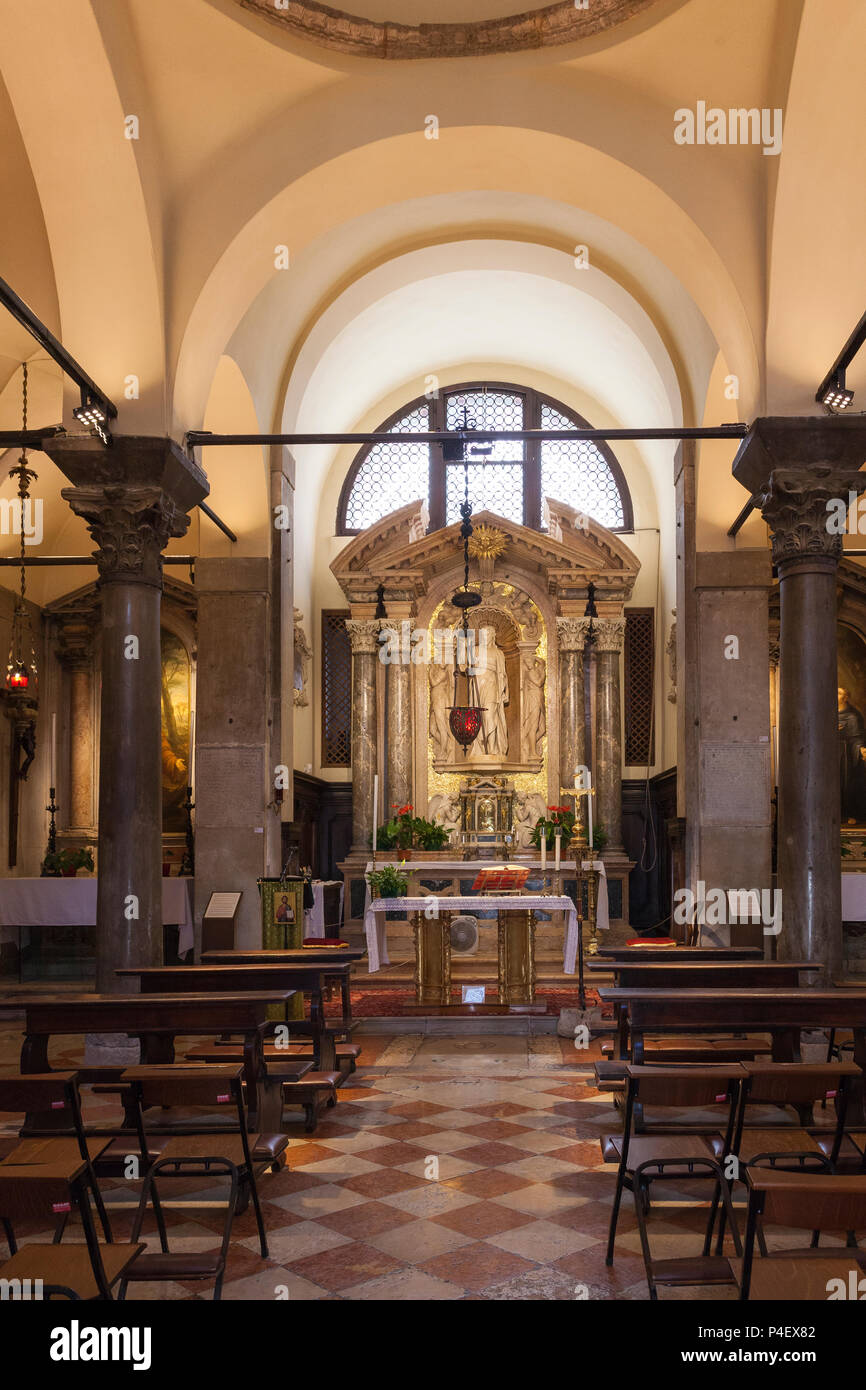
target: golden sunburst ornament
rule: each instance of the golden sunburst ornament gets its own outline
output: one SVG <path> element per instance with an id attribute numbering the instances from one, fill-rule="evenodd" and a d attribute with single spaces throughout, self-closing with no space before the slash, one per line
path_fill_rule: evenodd
<path id="1" fill-rule="evenodd" d="M 475 526 L 469 542 L 469 552 L 474 558 L 495 560 L 503 553 L 506 545 L 506 537 L 499 529 L 483 524 Z"/>

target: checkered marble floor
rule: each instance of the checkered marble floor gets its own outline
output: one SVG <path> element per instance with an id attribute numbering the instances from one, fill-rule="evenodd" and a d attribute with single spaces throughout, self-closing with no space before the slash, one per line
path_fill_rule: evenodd
<path id="1" fill-rule="evenodd" d="M 606 1268 L 603 1256 L 616 1170 L 600 1162 L 599 1135 L 622 1127 L 610 1102 L 591 1084 L 594 1050 L 577 1053 L 569 1039 L 502 1036 L 427 1037 L 420 1035 L 364 1036 L 360 1067 L 311 1137 L 293 1127 L 286 1170 L 262 1179 L 261 1192 L 270 1248 L 269 1259 L 261 1259 L 252 1211 L 247 1210 L 235 1223 L 222 1298 L 276 1300 L 644 1299 L 648 1296 L 630 1195 L 623 1202 L 614 1268 Z M 190 1206 L 168 1212 L 170 1249 L 201 1251 L 218 1245 L 223 1221 L 214 1186 L 203 1190 L 199 1181 L 175 1182 L 163 1196 L 182 1197 Z M 658 1211 L 650 1222 L 654 1254 L 699 1254 L 702 1218 L 696 1213 Z M 209 1299 L 210 1285 L 191 1282 L 129 1286 L 128 1298 Z M 15 1066 L 21 1034 L 7 1031 L 0 1035 L 0 1065 Z M 114 1210 L 115 1237 L 124 1240 L 132 1223 L 129 1208 Z M 132 1200 L 132 1183 L 106 1187 L 108 1204 Z M 52 1065 L 75 1065 L 78 1053 L 54 1046 Z M 95 1120 L 105 1110 L 103 1098 L 89 1097 L 85 1117 Z M 719 1297 L 716 1291 L 691 1289 L 682 1297 Z M 21 1230 L 22 1239 L 50 1239 L 50 1233 Z M 152 1222 L 144 1233 L 156 1247 Z"/>

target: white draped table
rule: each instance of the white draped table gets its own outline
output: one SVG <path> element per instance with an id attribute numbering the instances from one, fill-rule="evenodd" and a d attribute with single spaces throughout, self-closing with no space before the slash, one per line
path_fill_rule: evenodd
<path id="1" fill-rule="evenodd" d="M 96 926 L 97 877 L 37 877 L 0 878 L 0 928 L 79 926 Z M 191 890 L 194 880 L 187 876 L 162 879 L 162 917 L 164 923 L 177 924 L 179 928 L 178 955 L 184 955 L 193 948 L 194 940 Z"/>
<path id="2" fill-rule="evenodd" d="M 370 973 L 375 973 L 384 965 L 390 964 L 387 947 L 385 914 L 390 911 L 406 912 L 431 910 L 438 906 L 439 911 L 476 913 L 496 911 L 533 910 L 548 912 L 562 911 L 566 916 L 566 941 L 564 955 L 564 973 L 575 974 L 578 937 L 578 919 L 575 905 L 570 897 L 521 894 L 457 896 L 440 896 L 431 894 L 422 897 L 383 898 L 373 900 L 368 903 L 365 914 L 365 929 Z"/>

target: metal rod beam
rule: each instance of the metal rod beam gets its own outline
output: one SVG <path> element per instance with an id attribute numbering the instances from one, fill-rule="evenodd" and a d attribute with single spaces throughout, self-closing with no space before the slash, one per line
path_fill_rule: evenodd
<path id="1" fill-rule="evenodd" d="M 300 445 L 390 443 L 426 443 L 439 444 L 464 442 L 468 445 L 490 442 L 547 440 L 568 441 L 741 439 L 746 437 L 749 427 L 741 422 L 713 427 L 696 428 L 547 430 L 539 429 L 505 431 L 489 430 L 468 431 L 315 433 L 297 434 L 214 434 L 204 431 L 189 431 L 185 437 L 185 446 L 189 450 L 199 447 L 227 447 L 251 445 Z"/>
<path id="2" fill-rule="evenodd" d="M 25 568 L 36 567 L 62 567 L 95 566 L 97 562 L 93 557 L 67 556 L 25 556 L 23 560 L 18 556 L 10 557 L 0 557 L 0 567 L 18 568 L 23 564 Z M 191 565 L 195 563 L 198 557 L 190 555 L 164 555 L 162 559 L 164 565 Z"/>
<path id="3" fill-rule="evenodd" d="M 0 450 L 17 447 L 26 448 L 40 449 L 43 440 L 65 433 L 63 426 L 53 426 L 30 430 L 18 430 L 0 431 Z"/>
<path id="4" fill-rule="evenodd" d="M 16 293 L 6 281 L 0 277 L 0 302 L 13 316 L 36 340 L 69 377 L 73 380 L 82 392 L 102 406 L 109 418 L 117 418 L 117 408 L 104 391 L 99 387 L 48 328 Z"/>
<path id="5" fill-rule="evenodd" d="M 753 495 L 748 500 L 727 532 L 727 536 L 735 537 L 758 503 Z"/>
<path id="6" fill-rule="evenodd" d="M 865 312 L 852 332 L 818 389 L 814 398 L 821 403 L 829 387 L 833 384 L 838 373 L 845 371 L 866 341 L 866 314 Z"/>
<path id="7" fill-rule="evenodd" d="M 232 542 L 237 542 L 237 535 L 203 502 L 199 502 L 198 507 Z"/>

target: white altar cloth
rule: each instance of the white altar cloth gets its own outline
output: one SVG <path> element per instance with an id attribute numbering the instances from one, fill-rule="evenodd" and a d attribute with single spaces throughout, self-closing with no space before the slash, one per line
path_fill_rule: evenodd
<path id="1" fill-rule="evenodd" d="M 97 878 L 18 877 L 0 879 L 0 927 L 40 927 L 90 925 L 96 924 Z M 164 923 L 178 924 L 179 929 L 178 952 L 181 956 L 193 949 L 194 941 L 191 889 L 194 880 L 186 876 L 162 879 L 162 918 Z"/>
<path id="2" fill-rule="evenodd" d="M 304 935 L 308 937 L 325 938 L 324 908 L 324 887 L 335 882 L 339 883 L 340 888 L 338 918 L 338 925 L 342 920 L 344 884 L 342 880 L 327 881 L 313 879 L 312 884 L 315 904 L 304 912 Z"/>
<path id="3" fill-rule="evenodd" d="M 382 965 L 390 964 L 387 948 L 385 914 L 390 911 L 425 911 L 437 904 L 442 911 L 465 912 L 471 914 L 501 910 L 523 910 L 532 909 L 548 912 L 560 911 L 566 913 L 566 941 L 564 971 L 569 974 L 575 973 L 576 950 L 578 934 L 577 910 L 571 897 L 516 894 L 505 895 L 439 896 L 432 894 L 422 897 L 382 898 L 368 902 L 365 913 L 365 931 L 367 943 L 369 973 L 376 973 Z M 574 944 L 571 969 L 568 965 L 568 943 L 573 939 Z"/>
<path id="4" fill-rule="evenodd" d="M 866 873 L 856 872 L 849 873 L 841 873 L 842 920 L 850 922 L 866 922 Z"/>

